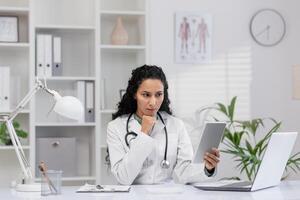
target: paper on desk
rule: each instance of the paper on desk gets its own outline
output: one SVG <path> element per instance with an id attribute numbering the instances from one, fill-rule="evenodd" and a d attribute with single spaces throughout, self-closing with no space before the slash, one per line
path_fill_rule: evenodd
<path id="1" fill-rule="evenodd" d="M 129 192 L 130 190 L 130 186 L 116 185 L 100 185 L 104 188 L 98 189 L 95 185 L 87 184 L 86 182 L 86 184 L 80 187 L 76 192 L 79 193 L 93 193 L 110 192 Z"/>
<path id="2" fill-rule="evenodd" d="M 146 189 L 149 193 L 156 194 L 178 194 L 183 192 L 183 187 L 176 186 L 160 187 L 162 186 L 158 187 L 151 187 L 151 186 Z"/>

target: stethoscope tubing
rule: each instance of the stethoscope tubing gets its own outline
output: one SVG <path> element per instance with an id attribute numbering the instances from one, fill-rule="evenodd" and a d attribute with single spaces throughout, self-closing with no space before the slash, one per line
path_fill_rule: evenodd
<path id="1" fill-rule="evenodd" d="M 164 121 L 160 113 L 158 111 L 157 114 L 164 125 L 165 138 L 166 140 L 165 147 L 164 158 L 162 162 L 168 163 L 167 158 L 168 142 L 168 134 L 166 126 Z M 134 113 L 131 113 L 128 117 L 126 125 L 126 130 L 127 132 L 125 136 L 125 142 L 128 147 L 129 147 L 128 137 L 129 135 L 133 135 L 135 138 L 137 135 L 137 133 L 133 132 L 134 131 L 129 132 L 129 122 L 131 118 Z"/>

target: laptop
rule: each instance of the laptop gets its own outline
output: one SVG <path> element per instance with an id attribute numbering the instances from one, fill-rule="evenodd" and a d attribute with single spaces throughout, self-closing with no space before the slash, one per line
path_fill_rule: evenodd
<path id="1" fill-rule="evenodd" d="M 272 134 L 258 170 L 256 174 L 253 182 L 243 181 L 230 182 L 226 181 L 207 182 L 199 183 L 194 184 L 194 187 L 204 190 L 219 191 L 246 191 L 244 192 L 254 191 L 275 186 L 279 185 L 283 173 L 285 169 L 286 164 L 292 151 L 294 145 L 298 134 L 297 132 L 277 132 Z"/>

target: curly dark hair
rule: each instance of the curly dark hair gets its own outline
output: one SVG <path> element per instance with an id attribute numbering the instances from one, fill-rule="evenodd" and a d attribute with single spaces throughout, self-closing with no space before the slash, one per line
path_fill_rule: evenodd
<path id="1" fill-rule="evenodd" d="M 153 65 L 144 65 L 142 66 L 137 68 L 132 71 L 132 75 L 128 82 L 128 85 L 126 91 L 121 100 L 118 104 L 118 108 L 117 112 L 113 114 L 113 119 L 115 119 L 120 116 L 126 114 L 128 114 L 136 112 L 137 108 L 137 103 L 135 98 L 134 98 L 137 91 L 140 85 L 144 80 L 149 79 L 156 79 L 160 80 L 163 84 L 164 88 L 164 99 L 160 108 L 159 111 L 164 111 L 171 115 L 172 115 L 172 113 L 169 106 L 170 105 L 170 101 L 168 95 L 168 83 L 166 79 L 166 77 L 161 67 L 160 67 Z"/>

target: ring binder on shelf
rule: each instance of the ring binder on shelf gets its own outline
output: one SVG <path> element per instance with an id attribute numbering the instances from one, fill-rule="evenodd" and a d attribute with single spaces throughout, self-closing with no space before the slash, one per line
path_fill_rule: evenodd
<path id="1" fill-rule="evenodd" d="M 52 56 L 52 35 L 45 35 L 45 76 L 47 77 L 51 77 L 52 75 L 52 61 L 53 63 Z"/>
<path id="2" fill-rule="evenodd" d="M 2 111 L 6 112 L 9 111 L 10 107 L 10 68 L 8 67 L 3 67 L 5 66 L 1 67 L 0 68 L 0 112 Z"/>
<path id="3" fill-rule="evenodd" d="M 38 34 L 36 40 L 36 76 L 41 77 L 43 77 L 45 74 L 45 51 L 44 53 L 45 47 L 45 38 L 43 34 Z"/>
<path id="4" fill-rule="evenodd" d="M 52 75 L 52 51 L 52 35 L 46 34 L 39 34 L 37 35 L 36 44 L 36 52 L 37 57 L 36 64 L 36 75 L 39 77 L 51 77 Z"/>
<path id="5" fill-rule="evenodd" d="M 85 81 L 77 81 L 76 83 L 77 93 L 77 97 L 80 101 L 82 104 L 83 105 L 85 106 Z"/>
<path id="6" fill-rule="evenodd" d="M 53 36 L 53 58 L 52 75 L 55 76 L 62 76 L 62 61 L 61 44 L 61 37 L 59 37 L 55 36 L 54 38 Z"/>
<path id="7" fill-rule="evenodd" d="M 93 122 L 95 121 L 95 117 L 94 100 L 94 82 L 90 81 L 87 81 L 86 84 L 86 91 L 85 112 L 85 121 L 88 122 Z"/>

